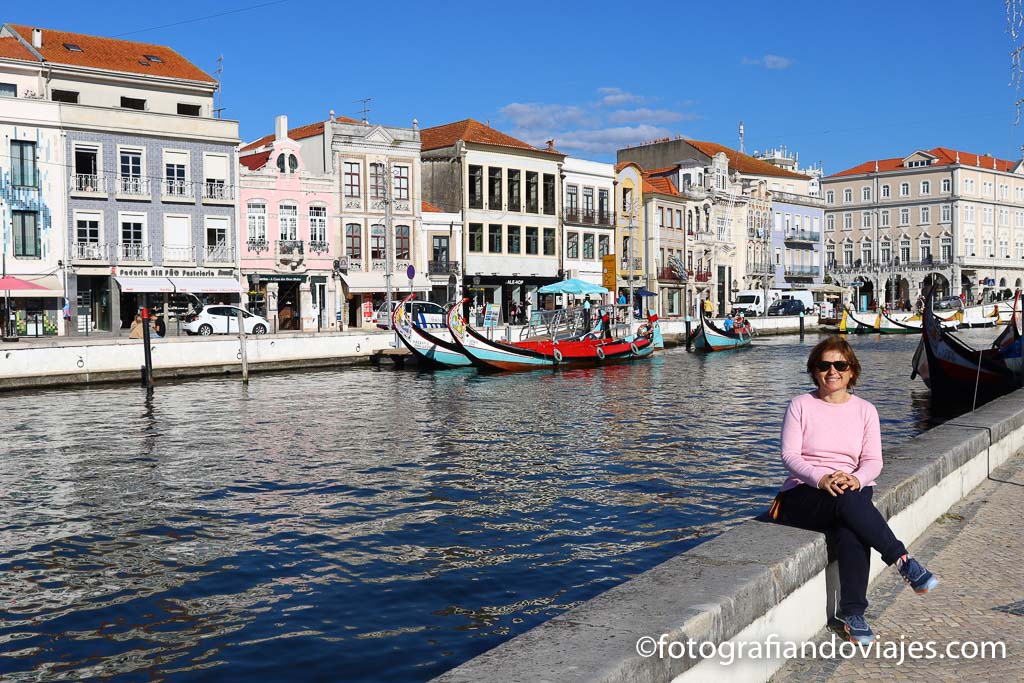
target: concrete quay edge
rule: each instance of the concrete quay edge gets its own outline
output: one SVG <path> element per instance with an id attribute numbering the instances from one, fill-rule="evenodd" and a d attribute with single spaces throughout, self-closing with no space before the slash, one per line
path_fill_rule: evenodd
<path id="1" fill-rule="evenodd" d="M 727 669 L 712 661 L 696 661 L 685 656 L 678 658 L 640 657 L 635 649 L 638 637 L 668 635 L 668 641 L 725 642 L 762 642 L 771 633 L 783 641 L 809 641 L 826 625 L 838 587 L 836 565 L 829 561 L 824 535 L 753 518 L 516 637 L 433 679 L 439 683 L 563 681 L 664 683 L 696 680 L 767 681 L 785 660 L 739 660 Z M 934 428 L 885 453 L 885 468 L 876 485 L 874 501 L 897 535 L 908 545 L 938 518 L 985 479 L 988 473 L 1024 449 L 1024 394 L 1024 389 L 996 400 L 972 413 Z M 872 578 L 886 569 L 876 552 L 872 554 Z"/>

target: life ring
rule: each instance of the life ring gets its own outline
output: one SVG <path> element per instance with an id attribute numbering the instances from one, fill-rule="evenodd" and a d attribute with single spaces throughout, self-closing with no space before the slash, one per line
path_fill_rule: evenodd
<path id="1" fill-rule="evenodd" d="M 600 346 L 596 348 L 596 355 L 599 360 L 604 360 L 605 358 L 605 353 L 603 349 Z"/>
<path id="2" fill-rule="evenodd" d="M 563 355 L 561 351 L 557 348 L 555 348 L 553 354 L 555 361 L 560 363 L 563 359 Z"/>
<path id="3" fill-rule="evenodd" d="M 637 336 L 642 336 L 646 337 L 650 335 L 652 330 L 651 325 L 646 322 L 639 327 L 637 332 Z"/>
<path id="4" fill-rule="evenodd" d="M 639 353 L 639 349 L 636 344 L 635 342 L 631 342 L 630 345 L 631 352 L 638 355 Z"/>

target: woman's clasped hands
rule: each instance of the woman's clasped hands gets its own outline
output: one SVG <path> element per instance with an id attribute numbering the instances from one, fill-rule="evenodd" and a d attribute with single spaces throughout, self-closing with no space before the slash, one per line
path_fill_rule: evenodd
<path id="1" fill-rule="evenodd" d="M 834 471 L 836 472 L 823 476 L 818 483 L 818 488 L 826 491 L 834 497 L 842 494 L 848 490 L 855 491 L 860 489 L 861 485 L 859 481 L 854 475 L 841 471 Z"/>

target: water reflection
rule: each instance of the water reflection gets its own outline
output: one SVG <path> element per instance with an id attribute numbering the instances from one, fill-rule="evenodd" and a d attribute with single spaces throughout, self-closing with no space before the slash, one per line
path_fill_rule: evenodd
<path id="1" fill-rule="evenodd" d="M 0 401 L 9 429 L 0 477 L 7 504 L 0 509 L 0 669 L 13 680 L 111 678 L 336 680 L 419 680 L 429 678 L 764 509 L 783 475 L 776 451 L 785 401 L 808 386 L 802 368 L 813 340 L 763 339 L 747 351 L 703 356 L 673 349 L 647 363 L 486 378 L 470 370 L 434 374 L 358 369 L 254 375 L 246 388 L 235 378 L 160 384 L 152 395 L 128 386 L 2 395 Z M 927 427 L 932 420 L 923 384 L 908 380 L 912 338 L 854 339 L 865 371 L 858 391 L 880 408 L 885 447 L 905 440 Z"/>

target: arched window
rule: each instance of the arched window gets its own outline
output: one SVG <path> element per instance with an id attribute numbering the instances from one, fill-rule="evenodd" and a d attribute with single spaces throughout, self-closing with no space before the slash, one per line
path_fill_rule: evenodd
<path id="1" fill-rule="evenodd" d="M 352 261 L 361 262 L 362 255 L 361 225 L 357 223 L 348 223 L 345 228 L 345 245 L 346 255 L 350 262 L 350 268 L 353 268 Z"/>
<path id="2" fill-rule="evenodd" d="M 386 234 L 384 225 L 376 224 L 371 227 L 370 238 L 371 258 L 376 261 L 382 261 L 386 259 Z"/>
<path id="3" fill-rule="evenodd" d="M 396 252 L 395 259 L 406 260 L 411 259 L 410 236 L 410 227 L 407 225 L 397 225 L 395 228 L 395 244 Z"/>
<path id="4" fill-rule="evenodd" d="M 295 173 L 298 168 L 298 161 L 297 157 L 293 154 L 288 154 L 288 167 L 290 173 Z"/>

